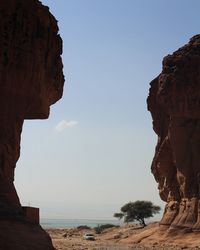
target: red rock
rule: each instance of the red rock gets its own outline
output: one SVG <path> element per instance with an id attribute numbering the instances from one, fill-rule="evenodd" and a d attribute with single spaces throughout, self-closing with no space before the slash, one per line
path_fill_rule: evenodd
<path id="1" fill-rule="evenodd" d="M 161 74 L 151 82 L 151 86 L 147 102 L 149 111 L 151 112 L 153 120 L 153 128 L 158 136 L 158 142 L 156 147 L 155 154 L 152 164 L 152 171 L 157 182 L 161 198 L 167 203 L 161 223 L 176 228 L 186 228 L 196 230 L 200 230 L 200 144 L 200 35 L 196 35 L 191 39 L 189 43 L 179 49 L 171 55 L 166 56 L 163 61 L 163 68 Z"/>
<path id="2" fill-rule="evenodd" d="M 18 220 L 24 221 L 25 217 L 17 194 L 13 184 L 14 178 L 14 170 L 20 154 L 20 138 L 24 119 L 48 119 L 50 106 L 62 97 L 64 78 L 62 71 L 62 62 L 61 58 L 62 50 L 62 41 L 58 33 L 57 21 L 50 13 L 47 7 L 43 6 L 38 0 L 2 0 L 0 7 L 0 120 L 1 118 L 0 127 L 0 219 Z M 1 249 L 25 249 L 22 244 L 21 248 L 0 248 Z M 50 240 L 48 249 L 53 249 Z M 0 239 L 2 231 L 0 226 Z M 36 249 L 31 247 L 26 249 Z"/>
<path id="3" fill-rule="evenodd" d="M 25 222 L 10 220 L 12 221 L 5 220 L 1 220 L 0 227 L 0 249 L 3 250 L 35 250 L 33 249 L 40 250 L 55 250 L 52 245 L 50 237 L 40 226 L 33 224 L 32 224 Z"/>

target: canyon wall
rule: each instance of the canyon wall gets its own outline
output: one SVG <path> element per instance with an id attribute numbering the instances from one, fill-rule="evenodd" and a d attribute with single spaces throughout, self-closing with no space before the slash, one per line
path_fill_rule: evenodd
<path id="1" fill-rule="evenodd" d="M 166 56 L 163 60 L 163 66 L 161 74 L 153 80 L 150 84 L 151 85 L 148 100 L 147 98 L 148 109 L 151 113 L 153 121 L 153 129 L 158 136 L 158 140 L 151 169 L 155 178 L 158 183 L 158 187 L 161 199 L 167 203 L 165 209 L 163 217 L 160 223 L 162 225 L 167 225 L 171 228 L 186 228 L 190 230 L 200 230 L 200 35 L 196 35 L 190 39 L 189 43 L 179 49 L 171 55 Z"/>
<path id="2" fill-rule="evenodd" d="M 6 244 L 6 239 L 2 240 L 5 230 L 1 227 L 6 228 L 8 240 L 12 241 L 10 237 L 14 237 L 9 232 L 9 226 L 1 221 L 10 220 L 16 223 L 27 223 L 16 191 L 14 185 L 14 172 L 17 161 L 20 155 L 20 139 L 23 123 L 25 119 L 46 119 L 49 115 L 50 106 L 62 97 L 64 78 L 62 70 L 63 67 L 61 58 L 62 50 L 62 41 L 58 33 L 57 21 L 49 11 L 48 7 L 43 6 L 38 0 L 2 0 L 0 6 L 0 221 L 0 236 L 1 244 Z M 35 246 L 33 248 L 21 245 L 19 249 L 40 249 Z M 49 246 L 40 248 L 44 250 L 53 248 L 50 241 Z M 0 249 L 12 249 L 12 247 L 5 245 L 1 248 L 0 244 Z M 17 226 L 22 228 L 26 228 L 25 224 Z M 37 232 L 41 232 L 41 227 Z M 26 235 L 29 230 L 26 230 Z"/>

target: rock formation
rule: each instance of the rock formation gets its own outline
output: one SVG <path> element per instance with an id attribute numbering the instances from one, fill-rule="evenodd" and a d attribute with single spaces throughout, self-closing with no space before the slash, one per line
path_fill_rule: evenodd
<path id="1" fill-rule="evenodd" d="M 58 33 L 57 21 L 50 13 L 48 7 L 43 6 L 38 0 L 2 0 L 0 6 L 0 122 L 0 219 L 19 220 L 23 221 L 24 214 L 17 194 L 13 183 L 14 179 L 14 170 L 20 154 L 20 137 L 24 119 L 45 119 L 49 117 L 49 107 L 62 97 L 64 79 L 62 71 L 62 62 L 61 58 L 62 50 L 62 41 Z M 32 249 L 31 247 L 23 248 L 23 246 L 19 249 Z M 53 249 L 51 245 L 50 248 L 42 248 L 43 250 L 48 249 Z M 0 240 L 2 230 L 0 225 Z M 13 249 L 5 247 L 1 249 Z"/>
<path id="2" fill-rule="evenodd" d="M 161 74 L 151 82 L 151 86 L 148 101 L 148 110 L 151 112 L 153 120 L 153 128 L 158 136 L 158 140 L 152 165 L 152 172 L 157 182 L 161 199 L 167 203 L 163 217 L 160 223 L 162 225 L 167 225 L 171 228 L 185 228 L 191 230 L 200 230 L 200 34 L 191 38 L 190 42 L 172 54 L 165 57 L 163 61 L 163 68 Z"/>

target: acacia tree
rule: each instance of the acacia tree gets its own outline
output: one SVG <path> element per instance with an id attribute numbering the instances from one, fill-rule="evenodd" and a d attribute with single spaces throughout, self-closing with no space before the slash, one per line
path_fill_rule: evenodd
<path id="1" fill-rule="evenodd" d="M 128 223 L 129 222 L 138 221 L 142 226 L 146 226 L 145 219 L 148 218 L 155 216 L 153 215 L 158 213 L 161 209 L 160 207 L 155 205 L 150 201 L 138 201 L 140 200 L 134 202 L 130 202 L 121 207 L 121 213 L 115 213 L 114 216 L 115 217 L 119 219 L 122 219 L 124 216 L 124 221 Z"/>

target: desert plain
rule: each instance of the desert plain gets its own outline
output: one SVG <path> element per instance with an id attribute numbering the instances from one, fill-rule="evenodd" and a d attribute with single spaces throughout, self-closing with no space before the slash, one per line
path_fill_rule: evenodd
<path id="1" fill-rule="evenodd" d="M 160 227 L 158 223 L 153 223 L 144 228 L 137 225 L 126 225 L 118 227 L 108 229 L 104 230 L 101 234 L 96 234 L 92 228 L 91 230 L 74 228 L 68 229 L 48 229 L 47 231 L 50 235 L 52 239 L 53 244 L 56 250 L 134 250 L 148 250 L 152 249 L 157 250 L 173 250 L 190 249 L 194 250 L 200 249 L 200 232 L 193 232 L 181 231 L 180 230 L 178 234 L 176 230 L 169 233 L 166 228 Z M 91 233 L 95 235 L 95 241 L 84 240 L 83 237 L 85 233 Z"/>

